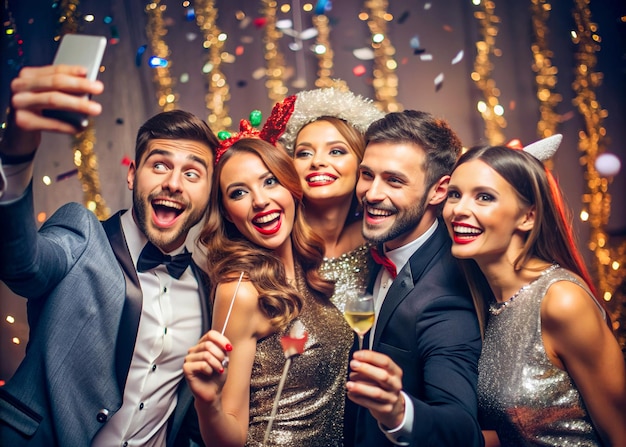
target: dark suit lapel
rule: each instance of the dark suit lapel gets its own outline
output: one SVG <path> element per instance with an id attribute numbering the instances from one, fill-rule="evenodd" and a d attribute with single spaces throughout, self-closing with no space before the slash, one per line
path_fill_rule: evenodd
<path id="1" fill-rule="evenodd" d="M 441 250 L 447 236 L 444 224 L 440 221 L 436 231 L 410 258 L 393 282 L 385 298 L 376 323 L 373 345 L 374 348 L 379 341 L 382 333 L 397 306 L 404 300 L 409 293 L 420 280 L 428 266 L 433 260 L 439 250 Z"/>
<path id="2" fill-rule="evenodd" d="M 202 315 L 202 335 L 209 330 L 211 326 L 212 316 L 212 304 L 209 298 L 211 290 L 210 282 L 209 281 L 208 276 L 192 259 L 191 267 L 195 277 L 198 282 L 198 286 Z"/>
<path id="3" fill-rule="evenodd" d="M 126 282 L 126 297 L 120 323 L 116 345 L 116 372 L 119 389 L 123 393 L 136 341 L 142 307 L 142 293 L 135 267 L 127 247 L 121 224 L 120 217 L 121 211 L 102 223 L 115 255 L 123 271 Z"/>

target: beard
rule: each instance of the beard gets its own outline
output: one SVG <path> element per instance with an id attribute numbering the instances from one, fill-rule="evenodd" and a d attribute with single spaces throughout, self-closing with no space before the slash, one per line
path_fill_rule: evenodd
<path id="1" fill-rule="evenodd" d="M 390 228 L 384 233 L 377 231 L 376 226 L 369 226 L 364 218 L 363 222 L 363 227 L 362 232 L 365 239 L 370 243 L 378 245 L 391 241 L 413 230 L 421 221 L 425 213 L 427 197 L 425 193 L 421 198 L 420 202 L 405 210 L 399 213 L 396 207 L 389 211 L 395 212 L 395 220 Z M 367 203 L 362 204 L 366 207 Z"/>
<path id="2" fill-rule="evenodd" d="M 164 196 L 161 192 L 148 195 L 140 195 L 135 188 L 133 191 L 133 207 L 135 219 L 138 227 L 150 242 L 161 249 L 170 245 L 180 239 L 182 244 L 190 229 L 202 219 L 205 210 L 195 210 L 186 203 L 187 207 L 183 213 L 189 213 L 185 216 L 180 216 L 178 221 L 173 227 L 165 229 L 161 229 L 148 225 L 151 218 L 151 203 L 154 198 Z"/>

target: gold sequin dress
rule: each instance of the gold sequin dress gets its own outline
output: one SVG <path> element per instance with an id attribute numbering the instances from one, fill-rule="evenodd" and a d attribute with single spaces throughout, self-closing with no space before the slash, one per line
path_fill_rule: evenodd
<path id="1" fill-rule="evenodd" d="M 361 294 L 365 291 L 368 284 L 369 274 L 372 268 L 373 261 L 369 251 L 371 244 L 365 244 L 336 258 L 325 258 L 320 270 L 321 275 L 326 279 L 335 281 L 335 292 L 331 299 L 341 312 L 345 309 L 346 297 L 348 293 L 357 293 Z"/>
<path id="2" fill-rule="evenodd" d="M 322 304 L 311 295 L 302 276 L 297 274 L 298 288 L 305 296 L 302 312 L 298 318 L 308 333 L 308 338 L 303 355 L 293 357 L 279 403 L 277 414 L 272 426 L 268 446 L 306 447 L 331 447 L 343 445 L 343 422 L 345 399 L 345 384 L 347 376 L 348 356 L 355 337 L 340 311 L 330 303 Z M 281 333 L 272 335 L 258 342 L 252 371 L 250 409 L 250 421 L 246 446 L 258 447 L 262 445 L 273 403 L 286 360 L 280 342 Z"/>
<path id="3" fill-rule="evenodd" d="M 578 390 L 567 373 L 553 365 L 546 355 L 541 336 L 540 308 L 542 300 L 551 284 L 563 280 L 575 283 L 588 290 L 585 286 L 568 271 L 557 266 L 549 268 L 536 280 L 525 288 L 510 302 L 489 317 L 479 364 L 478 394 L 479 408 L 479 420 L 483 429 L 496 430 L 502 446 L 560 446 L 599 446 L 600 442 Z"/>

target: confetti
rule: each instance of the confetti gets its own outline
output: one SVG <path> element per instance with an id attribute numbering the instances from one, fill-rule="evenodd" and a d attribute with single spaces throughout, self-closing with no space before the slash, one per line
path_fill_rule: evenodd
<path id="1" fill-rule="evenodd" d="M 276 21 L 276 28 L 283 30 L 285 30 L 293 28 L 293 24 L 292 20 L 288 19 L 284 19 Z"/>
<path id="2" fill-rule="evenodd" d="M 147 46 L 148 45 L 143 45 L 139 47 L 136 53 L 135 62 L 136 66 L 139 67 L 140 67 L 142 63 L 143 55 L 145 53 Z"/>
<path id="3" fill-rule="evenodd" d="M 433 59 L 433 55 L 429 53 L 425 53 L 420 55 L 420 60 L 425 61 L 432 61 Z"/>
<path id="4" fill-rule="evenodd" d="M 195 13 L 195 9 L 192 7 L 188 7 L 186 10 L 185 17 L 187 21 L 194 21 L 196 17 Z"/>
<path id="5" fill-rule="evenodd" d="M 406 21 L 410 14 L 408 10 L 405 10 L 400 16 L 397 21 L 398 24 L 402 24 Z"/>
<path id="6" fill-rule="evenodd" d="M 266 69 L 263 67 L 259 67 L 261 68 L 258 68 L 252 72 L 252 78 L 256 80 L 258 80 L 262 78 L 266 75 Z"/>
<path id="7" fill-rule="evenodd" d="M 78 169 L 73 169 L 71 170 L 61 174 L 57 175 L 56 180 L 56 182 L 59 182 L 67 179 L 73 176 L 78 174 Z"/>
<path id="8" fill-rule="evenodd" d="M 293 51 L 297 51 L 301 50 L 303 46 L 302 45 L 300 42 L 292 42 L 288 44 L 289 49 L 290 49 Z"/>
<path id="9" fill-rule="evenodd" d="M 410 39 L 410 47 L 412 48 L 415 55 L 421 54 L 425 52 L 426 50 L 420 47 L 420 42 L 419 37 L 416 35 Z"/>
<path id="10" fill-rule="evenodd" d="M 252 19 L 251 18 L 246 16 L 240 21 L 239 26 L 240 29 L 244 29 L 247 28 L 252 21 Z"/>
<path id="11" fill-rule="evenodd" d="M 266 24 L 267 20 L 263 17 L 257 17 L 259 18 L 255 18 L 253 21 L 254 26 L 259 29 L 264 27 Z"/>
<path id="12" fill-rule="evenodd" d="M 445 74 L 441 73 L 435 77 L 434 81 L 435 87 L 435 91 L 439 91 L 443 85 L 444 75 Z"/>
<path id="13" fill-rule="evenodd" d="M 358 48 L 353 50 L 353 54 L 357 59 L 362 60 L 373 60 L 375 56 L 373 51 L 371 47 L 365 47 L 361 48 Z"/>
<path id="14" fill-rule="evenodd" d="M 331 10 L 332 8 L 332 2 L 329 0 L 318 0 L 317 2 L 314 10 L 314 14 L 319 15 L 321 15 Z"/>
<path id="15" fill-rule="evenodd" d="M 361 65 L 357 65 L 352 70 L 354 75 L 358 77 L 362 76 L 366 73 L 366 69 L 365 66 Z"/>
<path id="16" fill-rule="evenodd" d="M 317 36 L 318 35 L 318 31 L 316 28 L 312 27 L 304 30 L 300 33 L 300 39 L 304 40 L 308 40 Z"/>
<path id="17" fill-rule="evenodd" d="M 244 46 L 242 45 L 238 45 L 235 50 L 235 54 L 238 56 L 240 56 L 244 54 Z"/>
<path id="18" fill-rule="evenodd" d="M 463 59 L 464 55 L 464 51 L 462 50 L 461 49 L 453 59 L 452 58 L 451 64 L 454 65 L 458 63 Z"/>
<path id="19" fill-rule="evenodd" d="M 187 32 L 185 36 L 187 41 L 191 42 L 195 40 L 197 38 L 197 34 L 192 32 Z"/>
<path id="20" fill-rule="evenodd" d="M 128 156 L 124 156 L 121 161 L 121 164 L 125 166 L 129 166 L 130 165 L 132 161 Z"/>
<path id="21" fill-rule="evenodd" d="M 118 27 L 114 25 L 110 27 L 111 35 L 111 39 L 110 37 L 109 42 L 112 46 L 118 44 L 120 40 L 119 36 L 119 32 L 117 28 Z"/>

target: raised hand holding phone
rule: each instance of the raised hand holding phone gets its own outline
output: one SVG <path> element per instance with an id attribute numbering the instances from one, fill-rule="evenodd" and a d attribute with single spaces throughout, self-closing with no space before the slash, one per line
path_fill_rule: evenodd
<path id="1" fill-rule="evenodd" d="M 98 36 L 75 34 L 64 34 L 54 59 L 53 65 L 78 65 L 84 67 L 86 71 L 86 79 L 93 81 L 96 80 L 104 53 L 107 41 L 104 36 Z M 80 113 L 73 111 L 54 109 L 46 109 L 42 111 L 42 115 L 46 117 L 58 119 L 73 125 L 78 131 L 88 126 L 88 114 Z M 83 96 L 87 98 L 88 94 Z"/>

